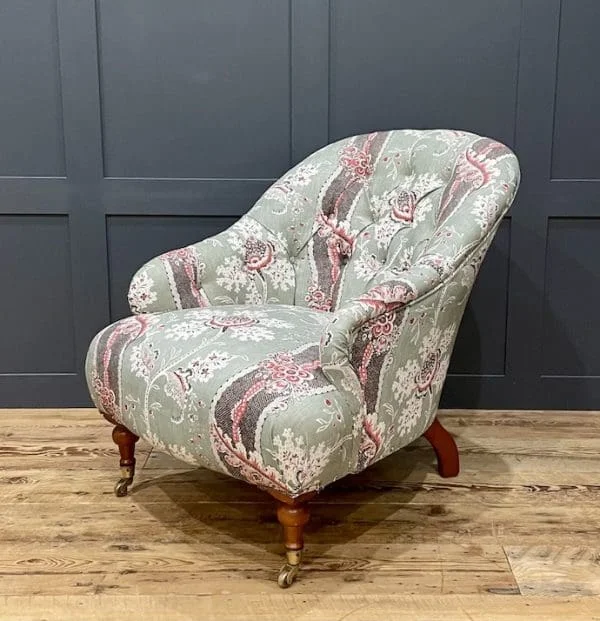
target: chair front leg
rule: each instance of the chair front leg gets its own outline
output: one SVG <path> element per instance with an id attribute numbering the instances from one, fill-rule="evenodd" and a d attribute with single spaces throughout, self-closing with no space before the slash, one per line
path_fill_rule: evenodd
<path id="1" fill-rule="evenodd" d="M 132 483 L 135 472 L 135 444 L 140 438 L 124 426 L 105 415 L 105 418 L 115 425 L 112 432 L 112 439 L 118 447 L 120 455 L 120 460 L 121 478 L 116 482 L 114 490 L 116 496 L 121 497 L 128 495 L 128 486 Z"/>
<path id="2" fill-rule="evenodd" d="M 280 571 L 278 578 L 278 585 L 282 588 L 287 588 L 293 583 L 299 572 L 304 546 L 304 541 L 303 537 L 304 529 L 310 518 L 310 513 L 307 502 L 317 494 L 309 493 L 295 499 L 290 498 L 276 492 L 269 491 L 273 497 L 278 500 L 277 514 L 278 520 L 283 529 L 283 536 L 286 553 L 286 562 Z"/>

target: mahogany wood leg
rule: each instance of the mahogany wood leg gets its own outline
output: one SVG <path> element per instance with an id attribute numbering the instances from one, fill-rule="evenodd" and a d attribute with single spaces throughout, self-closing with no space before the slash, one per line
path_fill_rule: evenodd
<path id="1" fill-rule="evenodd" d="M 457 446 L 453 437 L 442 425 L 438 419 L 436 418 L 428 429 L 424 433 L 425 438 L 429 441 L 435 451 L 438 463 L 438 471 L 440 475 L 445 478 L 457 476 L 460 468 L 459 463 L 459 455 Z"/>
<path id="2" fill-rule="evenodd" d="M 135 444 L 139 438 L 124 426 L 120 424 L 116 424 L 112 433 L 112 439 L 119 448 L 120 458 L 121 477 L 115 486 L 115 494 L 120 497 L 127 495 L 129 485 L 132 483 L 135 471 L 135 465 L 136 461 L 134 456 L 135 450 Z"/>
<path id="3" fill-rule="evenodd" d="M 283 536 L 286 553 L 286 562 L 280 571 L 278 578 L 278 585 L 283 588 L 291 586 L 298 574 L 300 567 L 304 545 L 303 535 L 304 529 L 310 518 L 310 514 L 307 502 L 316 494 L 307 494 L 295 499 L 273 492 L 269 492 L 278 500 L 277 515 L 278 519 L 283 529 Z"/>

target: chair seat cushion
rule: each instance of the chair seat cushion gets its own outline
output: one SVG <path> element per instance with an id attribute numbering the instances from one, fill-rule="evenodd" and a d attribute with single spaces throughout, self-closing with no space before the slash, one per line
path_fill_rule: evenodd
<path id="1" fill-rule="evenodd" d="M 254 484 L 294 496 L 317 489 L 353 471 L 357 461 L 360 423 L 356 403 L 332 385 L 320 368 L 319 341 L 331 314 L 300 307 L 270 304 L 262 306 L 232 305 L 191 309 L 130 317 L 112 324 L 97 335 L 91 344 L 86 364 L 86 371 L 91 394 L 99 409 L 157 447 L 189 463 L 225 472 Z"/>

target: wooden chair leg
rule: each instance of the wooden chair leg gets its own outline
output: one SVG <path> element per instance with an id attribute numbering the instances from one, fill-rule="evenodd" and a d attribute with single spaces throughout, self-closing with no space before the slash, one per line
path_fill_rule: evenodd
<path id="1" fill-rule="evenodd" d="M 293 583 L 299 572 L 304 544 L 303 536 L 304 528 L 310 518 L 310 514 L 307 502 L 316 494 L 307 494 L 295 499 L 270 491 L 273 496 L 278 500 L 277 517 L 283 529 L 283 536 L 286 553 L 286 562 L 280 571 L 278 578 L 278 585 L 282 588 L 287 588 Z"/>
<path id="2" fill-rule="evenodd" d="M 438 463 L 438 471 L 440 475 L 445 478 L 457 476 L 460 468 L 459 463 L 459 455 L 457 446 L 453 437 L 442 425 L 438 419 L 436 418 L 428 429 L 425 431 L 424 436 L 429 442 L 435 451 Z"/>
<path id="3" fill-rule="evenodd" d="M 135 450 L 135 443 L 138 441 L 139 437 L 120 424 L 116 424 L 112 433 L 112 439 L 119 448 L 120 458 L 121 478 L 117 482 L 114 489 L 116 496 L 121 497 L 127 495 L 129 485 L 132 483 L 135 471 L 135 465 L 136 461 L 134 456 Z"/>

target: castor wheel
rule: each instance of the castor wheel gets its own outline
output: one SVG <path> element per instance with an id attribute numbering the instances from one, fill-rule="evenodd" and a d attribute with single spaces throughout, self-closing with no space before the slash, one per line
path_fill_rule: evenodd
<path id="1" fill-rule="evenodd" d="M 288 550 L 286 553 L 287 561 L 280 571 L 278 578 L 278 586 L 282 588 L 287 588 L 291 586 L 295 580 L 299 572 L 302 553 L 301 551 L 292 551 Z"/>
<path id="2" fill-rule="evenodd" d="M 280 571 L 278 578 L 278 586 L 282 588 L 287 588 L 292 585 L 296 578 L 299 572 L 299 565 L 291 565 L 287 562 Z"/>
<path id="3" fill-rule="evenodd" d="M 116 484 L 114 490 L 116 497 L 123 497 L 128 495 L 128 487 L 132 482 L 134 478 L 121 478 Z"/>

